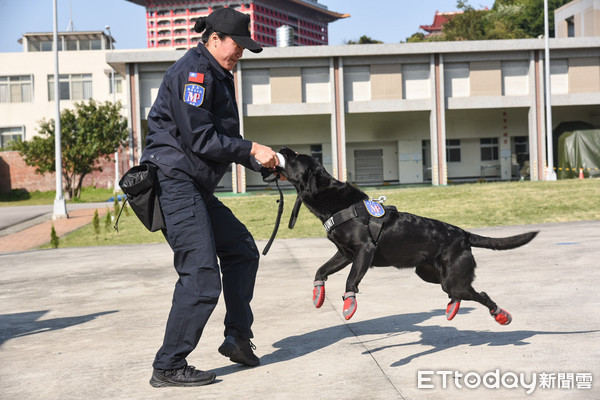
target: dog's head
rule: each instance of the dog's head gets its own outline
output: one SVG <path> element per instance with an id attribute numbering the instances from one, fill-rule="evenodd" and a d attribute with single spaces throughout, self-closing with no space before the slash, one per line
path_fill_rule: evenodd
<path id="1" fill-rule="evenodd" d="M 276 167 L 277 171 L 287 179 L 296 189 L 303 200 L 307 198 L 314 198 L 318 193 L 321 188 L 325 188 L 332 184 L 335 180 L 325 169 L 319 161 L 311 156 L 306 154 L 299 154 L 288 147 L 283 147 L 279 152 L 285 158 L 285 165 Z"/>
<path id="2" fill-rule="evenodd" d="M 285 159 L 284 165 L 276 167 L 278 173 L 284 176 L 297 190 L 298 196 L 291 216 L 289 227 L 293 227 L 301 204 L 304 203 L 310 211 L 323 221 L 339 210 L 346 208 L 352 204 L 368 197 L 365 193 L 347 183 L 342 183 L 330 175 L 318 160 L 307 154 L 299 154 L 289 148 L 284 147 L 279 152 Z"/>

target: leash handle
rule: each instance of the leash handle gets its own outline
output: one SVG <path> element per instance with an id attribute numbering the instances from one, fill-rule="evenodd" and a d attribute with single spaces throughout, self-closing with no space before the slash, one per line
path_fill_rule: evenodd
<path id="1" fill-rule="evenodd" d="M 278 183 L 278 179 L 275 179 L 276 186 L 279 192 L 279 198 L 278 203 L 279 201 L 278 213 L 276 219 L 275 226 L 274 224 L 274 229 L 270 238 L 262 253 L 264 255 L 266 255 L 270 248 L 274 240 L 277 233 L 281 218 L 283 211 L 284 199 L 282 191 Z M 280 176 L 277 174 L 277 178 Z"/>

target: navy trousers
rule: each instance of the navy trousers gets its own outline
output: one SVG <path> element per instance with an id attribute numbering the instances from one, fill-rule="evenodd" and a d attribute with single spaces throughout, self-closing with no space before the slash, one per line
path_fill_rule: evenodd
<path id="1" fill-rule="evenodd" d="M 192 182 L 167 178 L 159 171 L 159 196 L 167 230 L 162 231 L 174 253 L 174 266 L 179 276 L 175 286 L 170 314 L 168 318 L 163 344 L 157 353 L 152 367 L 159 369 L 178 369 L 187 365 L 186 357 L 196 348 L 206 324 L 217 303 L 222 287 L 226 307 L 225 326 L 225 335 L 234 334 L 245 340 L 254 337 L 251 328 L 253 316 L 250 304 L 253 294 L 259 259 L 259 253 L 253 238 L 245 226 L 215 196 L 201 192 Z"/>

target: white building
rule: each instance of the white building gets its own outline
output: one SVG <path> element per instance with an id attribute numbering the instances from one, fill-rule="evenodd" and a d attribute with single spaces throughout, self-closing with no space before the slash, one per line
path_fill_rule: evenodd
<path id="1" fill-rule="evenodd" d="M 53 33 L 26 33 L 20 41 L 24 51 L 16 53 L 0 53 L 0 148 L 4 148 L 10 140 L 28 140 L 35 136 L 41 120 L 55 119 L 56 113 L 54 99 L 54 53 L 52 49 Z M 100 102 L 109 101 L 122 101 L 124 113 L 127 108 L 127 98 L 124 94 L 122 77 L 114 72 L 115 86 L 115 95 L 112 94 L 111 68 L 106 61 L 106 54 L 112 51 L 111 46 L 115 41 L 102 31 L 59 32 L 59 67 L 60 103 L 61 109 L 72 108 L 74 103 L 93 99 Z M 44 177 L 36 176 L 41 185 L 39 191 L 45 187 L 41 182 L 47 180 L 50 184 L 49 189 L 54 187 L 51 183 L 52 177 L 48 175 Z M 100 184 L 115 184 L 113 178 Z"/>

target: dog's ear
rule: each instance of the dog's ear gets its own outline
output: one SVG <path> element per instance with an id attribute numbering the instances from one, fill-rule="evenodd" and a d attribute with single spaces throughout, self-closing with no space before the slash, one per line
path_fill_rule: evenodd
<path id="1" fill-rule="evenodd" d="M 308 179 L 307 179 L 309 195 L 311 197 L 313 197 L 317 195 L 319 190 L 318 189 L 318 182 L 319 176 L 312 169 L 310 170 L 309 170 L 307 175 Z"/>

